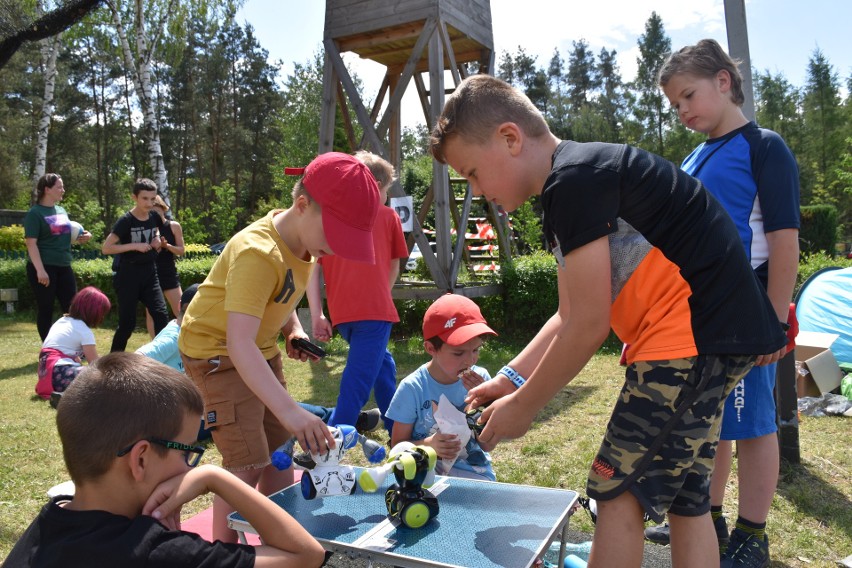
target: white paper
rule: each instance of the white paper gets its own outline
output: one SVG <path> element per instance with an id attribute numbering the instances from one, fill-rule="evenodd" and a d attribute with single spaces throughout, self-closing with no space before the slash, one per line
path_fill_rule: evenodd
<path id="1" fill-rule="evenodd" d="M 461 450 L 459 455 L 455 456 L 452 460 L 444 459 L 442 460 L 445 471 L 437 473 L 442 474 L 447 473 L 460 455 L 467 456 L 466 447 L 471 435 L 464 413 L 453 406 L 446 396 L 442 394 L 439 399 L 438 408 L 435 412 L 434 415 L 439 432 L 446 434 L 455 434 L 461 443 Z"/>

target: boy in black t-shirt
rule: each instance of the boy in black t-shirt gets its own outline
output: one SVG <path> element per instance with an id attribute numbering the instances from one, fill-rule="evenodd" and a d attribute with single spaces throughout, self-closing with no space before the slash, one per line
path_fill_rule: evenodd
<path id="1" fill-rule="evenodd" d="M 119 323 L 112 342 L 111 352 L 124 351 L 128 340 L 136 326 L 136 304 L 139 300 L 146 306 L 154 322 L 155 334 L 160 332 L 168 323 L 169 318 L 165 301 L 157 276 L 156 263 L 157 252 L 161 245 L 159 230 L 164 221 L 153 209 L 157 192 L 157 185 L 151 179 L 141 178 L 134 184 L 132 197 L 135 203 L 134 207 L 117 220 L 102 247 L 102 254 L 116 255 L 113 264 L 113 281 L 119 307 Z"/>
<path id="2" fill-rule="evenodd" d="M 589 566 L 639 566 L 643 552 L 643 512 L 658 521 L 670 513 L 672 565 L 704 568 L 719 567 L 718 547 L 709 512 L 709 485 L 725 397 L 751 366 L 771 363 L 783 356 L 786 339 L 768 299 L 750 267 L 731 218 L 699 182 L 660 157 L 626 145 L 559 141 L 528 97 L 504 82 L 482 74 L 466 78 L 449 98 L 432 134 L 432 154 L 469 181 L 473 195 L 481 195 L 511 212 L 532 196 L 541 196 L 544 234 L 558 263 L 559 308 L 527 346 L 491 380 L 471 390 L 467 402 L 474 407 L 493 400 L 479 421 L 486 424 L 478 440 L 487 452 L 502 440 L 520 437 L 528 430 L 537 413 L 582 370 L 612 329 L 628 345 L 626 379 L 588 478 L 587 493 L 598 502 L 597 522 Z"/>
<path id="3" fill-rule="evenodd" d="M 11 567 L 68 568 L 99 566 L 226 566 L 248 568 L 258 565 L 296 568 L 322 566 L 326 555 L 321 545 L 284 510 L 227 471 L 209 464 L 196 467 L 205 449 L 194 445 L 203 404 L 200 394 L 186 375 L 140 354 L 115 353 L 103 357 L 84 370 L 66 390 L 57 412 L 57 425 L 67 469 L 75 486 L 75 495 L 53 497 L 14 546 L 3 566 Z M 264 545 L 256 547 L 240 544 L 210 543 L 196 534 L 179 530 L 181 506 L 208 491 L 223 497 L 256 528 Z"/>

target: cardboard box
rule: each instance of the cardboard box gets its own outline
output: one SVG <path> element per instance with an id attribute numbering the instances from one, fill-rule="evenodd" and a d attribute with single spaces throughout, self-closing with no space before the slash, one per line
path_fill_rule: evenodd
<path id="1" fill-rule="evenodd" d="M 797 363 L 797 389 L 798 397 L 811 396 L 818 397 L 837 388 L 840 384 L 843 374 L 830 349 L 831 344 L 840 336 L 836 334 L 806 331 L 800 331 L 796 338 L 795 356 Z"/>

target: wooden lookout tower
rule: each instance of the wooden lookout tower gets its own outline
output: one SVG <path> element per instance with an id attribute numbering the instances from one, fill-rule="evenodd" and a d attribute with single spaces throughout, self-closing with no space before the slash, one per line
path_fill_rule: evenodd
<path id="1" fill-rule="evenodd" d="M 445 96 L 470 73 L 494 73 L 493 40 L 489 0 L 327 0 L 324 36 L 325 57 L 319 153 L 332 150 L 336 107 L 340 106 L 352 146 L 364 148 L 381 155 L 401 170 L 401 99 L 412 79 L 420 100 L 427 128 L 431 130 L 445 103 Z M 411 245 L 416 241 L 436 285 L 427 289 L 394 288 L 394 297 L 434 297 L 448 290 L 474 297 L 497 292 L 497 286 L 458 286 L 457 278 L 461 262 L 471 257 L 464 240 L 473 198 L 466 183 L 465 196 L 458 204 L 450 185 L 460 180 L 449 180 L 447 165 L 433 162 L 432 184 L 423 203 L 415 205 Z M 351 52 L 385 66 L 384 78 L 371 109 L 366 108 L 342 59 L 344 52 Z M 488 202 L 485 206 L 496 233 L 501 258 L 507 262 L 511 257 L 511 244 L 506 217 L 498 214 L 494 205 Z M 431 207 L 435 210 L 435 248 L 434 253 L 421 225 Z M 351 107 L 364 134 L 359 143 L 349 121 Z M 389 193 L 396 197 L 406 195 L 397 181 Z M 455 243 L 451 242 L 454 227 L 458 236 Z"/>

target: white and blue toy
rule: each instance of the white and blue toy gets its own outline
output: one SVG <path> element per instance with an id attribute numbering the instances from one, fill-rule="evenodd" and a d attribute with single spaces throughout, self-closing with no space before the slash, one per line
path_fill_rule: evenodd
<path id="1" fill-rule="evenodd" d="M 386 458 L 386 450 L 381 444 L 362 435 L 352 425 L 339 425 L 328 427 L 335 440 L 335 448 L 324 454 L 311 454 L 312 466 L 307 466 L 301 478 L 301 488 L 303 497 L 308 500 L 320 497 L 347 495 L 354 493 L 356 486 L 356 474 L 354 466 L 339 464 L 346 452 L 360 443 L 367 459 L 370 463 L 379 464 Z M 292 438 L 272 453 L 272 464 L 281 471 L 292 466 L 296 439 Z"/>

